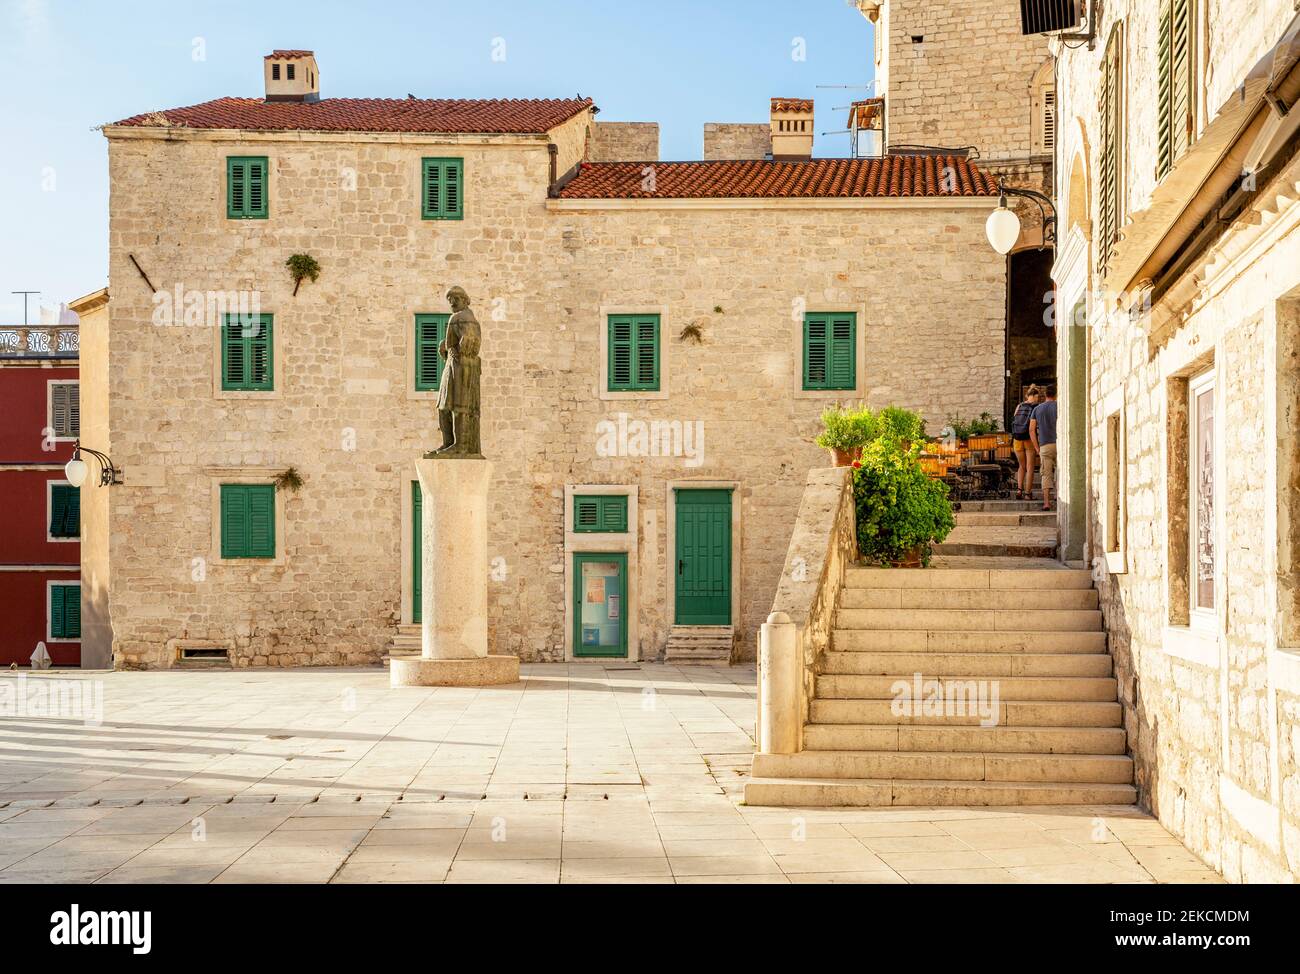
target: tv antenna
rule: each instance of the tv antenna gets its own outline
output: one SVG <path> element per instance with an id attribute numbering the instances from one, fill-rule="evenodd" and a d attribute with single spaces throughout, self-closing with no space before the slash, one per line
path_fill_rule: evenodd
<path id="1" fill-rule="evenodd" d="M 19 295 L 23 295 L 24 317 L 23 323 L 24 327 L 28 327 L 28 297 L 31 295 L 38 295 L 42 292 L 36 291 L 13 291 L 12 294 Z"/>

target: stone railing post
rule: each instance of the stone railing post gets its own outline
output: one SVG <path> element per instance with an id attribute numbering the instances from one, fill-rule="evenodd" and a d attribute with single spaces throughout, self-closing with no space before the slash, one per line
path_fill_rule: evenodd
<path id="1" fill-rule="evenodd" d="M 800 750 L 801 719 L 800 714 L 801 666 L 797 626 L 785 612 L 775 611 L 761 627 L 759 646 L 759 752 L 766 754 L 793 754 Z"/>

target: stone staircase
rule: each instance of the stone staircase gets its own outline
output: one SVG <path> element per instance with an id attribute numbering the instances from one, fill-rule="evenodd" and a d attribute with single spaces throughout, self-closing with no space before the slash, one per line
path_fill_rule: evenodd
<path id="1" fill-rule="evenodd" d="M 801 753 L 756 755 L 745 793 L 746 804 L 785 806 L 1127 804 L 1137 799 L 1098 600 L 1089 572 L 1023 553 L 1026 547 L 1055 549 L 1056 539 L 1040 521 L 1020 522 L 1034 514 L 1006 507 L 970 511 L 965 504 L 953 534 L 967 532 L 958 553 L 938 556 L 930 569 L 847 568 L 829 647 L 819 666 Z M 919 674 L 922 701 L 934 690 L 949 698 L 948 706 L 896 707 L 900 682 L 915 691 Z M 1037 537 L 1031 545 L 978 533 L 1032 530 Z M 989 525 L 987 517 L 1016 519 Z"/>
<path id="2" fill-rule="evenodd" d="M 964 501 L 956 517 L 957 525 L 943 543 L 935 546 L 935 554 L 940 556 L 1012 557 L 1027 558 L 1056 558 L 1058 540 L 1055 513 L 1041 511 L 1041 501 Z"/>
<path id="3" fill-rule="evenodd" d="M 386 666 L 391 658 L 418 657 L 421 652 L 421 627 L 417 624 L 400 624 L 390 644 L 388 652 L 383 661 Z"/>
<path id="4" fill-rule="evenodd" d="M 730 665 L 734 646 L 734 628 L 730 626 L 684 626 L 676 625 L 670 631 L 665 653 L 665 662 L 671 664 Z"/>

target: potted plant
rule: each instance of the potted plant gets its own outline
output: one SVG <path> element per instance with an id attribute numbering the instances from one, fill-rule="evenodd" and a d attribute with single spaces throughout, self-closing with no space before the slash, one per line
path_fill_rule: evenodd
<path id="1" fill-rule="evenodd" d="M 897 406 L 887 406 L 878 413 L 879 433 L 887 433 L 898 437 L 904 449 L 910 449 L 911 443 L 924 441 L 926 437 L 926 422 L 920 414 Z"/>
<path id="2" fill-rule="evenodd" d="M 878 423 L 874 414 L 866 406 L 854 407 L 831 406 L 822 412 L 821 419 L 823 429 L 814 442 L 832 453 L 833 466 L 841 467 L 850 465 L 861 453 L 863 446 L 872 439 L 878 430 Z"/>
<path id="3" fill-rule="evenodd" d="M 933 544 L 941 542 L 955 526 L 947 485 L 926 475 L 919 462 L 920 444 L 904 449 L 901 439 L 890 433 L 883 433 L 866 446 L 854 467 L 853 482 L 859 552 L 868 562 L 896 567 L 921 567 L 929 564 Z"/>

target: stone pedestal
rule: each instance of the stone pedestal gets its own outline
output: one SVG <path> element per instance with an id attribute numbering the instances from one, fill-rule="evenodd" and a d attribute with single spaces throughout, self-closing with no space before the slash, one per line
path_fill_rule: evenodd
<path id="1" fill-rule="evenodd" d="M 394 659 L 390 662 L 391 686 L 481 686 L 518 682 L 519 664 L 518 657 L 489 654 L 487 618 L 487 493 L 493 464 L 483 458 L 420 459 L 416 464 L 422 499 L 422 649 L 420 658 Z"/>

